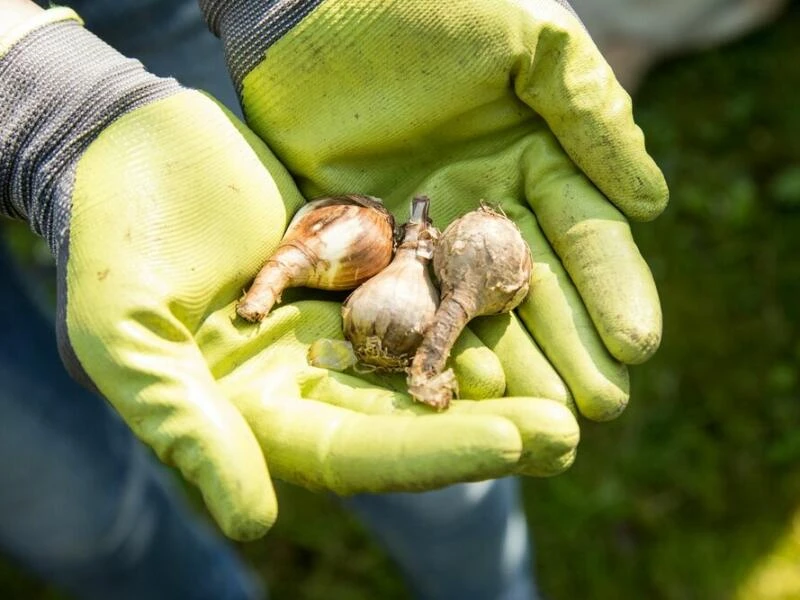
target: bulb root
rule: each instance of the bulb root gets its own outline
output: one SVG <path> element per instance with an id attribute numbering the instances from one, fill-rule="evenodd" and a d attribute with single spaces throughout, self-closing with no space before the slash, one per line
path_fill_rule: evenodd
<path id="1" fill-rule="evenodd" d="M 432 407 L 438 411 L 442 411 L 448 408 L 453 398 L 458 396 L 458 384 L 454 373 L 452 369 L 448 367 L 445 371 L 427 379 L 410 379 L 408 386 L 409 392 L 416 401 L 423 403 Z"/>
<path id="2" fill-rule="evenodd" d="M 405 372 L 408 364 L 412 357 L 412 354 L 394 352 L 389 348 L 385 347 L 380 337 L 376 335 L 371 335 L 366 338 L 356 351 L 357 355 L 362 362 L 386 372 Z"/>

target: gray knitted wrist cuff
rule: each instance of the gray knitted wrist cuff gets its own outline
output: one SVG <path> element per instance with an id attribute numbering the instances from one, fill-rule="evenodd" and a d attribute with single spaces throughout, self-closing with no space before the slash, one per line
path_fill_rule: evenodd
<path id="1" fill-rule="evenodd" d="M 324 0 L 199 0 L 200 7 L 212 32 L 219 37 L 223 43 L 227 64 L 237 92 L 241 93 L 242 82 L 245 76 L 263 60 L 266 50 L 319 5 Z"/>
<path id="2" fill-rule="evenodd" d="M 45 238 L 54 253 L 68 224 L 75 167 L 82 153 L 104 128 L 124 114 L 140 106 L 175 93 L 181 89 L 175 80 L 158 78 L 146 72 L 139 62 L 125 58 L 72 19 L 44 25 L 29 32 L 0 57 L 0 215 L 26 219 L 33 230 Z"/>

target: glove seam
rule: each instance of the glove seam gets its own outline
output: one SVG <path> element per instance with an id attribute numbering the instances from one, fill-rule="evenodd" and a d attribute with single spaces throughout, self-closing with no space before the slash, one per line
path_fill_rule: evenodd
<path id="1" fill-rule="evenodd" d="M 226 62 L 237 92 L 241 98 L 244 78 L 262 61 L 268 49 L 314 10 L 323 0 L 199 0 L 200 7 L 212 32 L 220 38 L 223 44 Z"/>

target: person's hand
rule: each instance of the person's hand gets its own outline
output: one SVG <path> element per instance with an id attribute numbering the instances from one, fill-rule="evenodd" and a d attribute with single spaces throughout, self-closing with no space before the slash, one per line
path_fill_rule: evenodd
<path id="1" fill-rule="evenodd" d="M 645 362 L 660 345 L 661 311 L 652 275 L 634 243 L 626 218 L 652 220 L 665 208 L 669 196 L 663 176 L 646 151 L 641 130 L 634 124 L 630 100 L 566 2 L 551 0 L 374 0 L 341 0 L 265 2 L 261 0 L 199 0 L 211 29 L 221 38 L 248 124 L 273 150 L 307 194 L 356 192 L 380 196 L 397 212 L 413 194 L 428 194 L 435 225 L 441 227 L 483 201 L 500 206 L 520 227 L 534 254 L 531 294 L 516 312 L 549 361 L 511 362 L 522 346 L 503 344 L 506 318 L 481 319 L 472 326 L 489 348 L 496 348 L 507 369 L 516 369 L 528 395 L 556 397 L 567 383 L 583 416 L 599 421 L 617 417 L 628 402 L 629 384 L 626 365 Z"/>
<path id="2" fill-rule="evenodd" d="M 277 506 L 269 475 L 309 487 L 343 493 L 423 489 L 523 472 L 547 475 L 567 468 L 574 455 L 579 433 L 572 413 L 557 401 L 529 398 L 510 407 L 505 399 L 461 403 L 444 415 L 415 408 L 405 394 L 360 378 L 307 366 L 308 343 L 321 337 L 342 337 L 339 303 L 309 299 L 283 303 L 259 326 L 247 324 L 235 316 L 235 302 L 281 239 L 289 218 L 304 202 L 288 173 L 258 138 L 206 96 L 145 72 L 138 62 L 125 59 L 82 28 L 72 10 L 39 12 L 0 40 L 0 214 L 24 219 L 49 242 L 57 263 L 59 345 L 70 372 L 106 397 L 140 438 L 200 489 L 209 509 L 227 536 L 248 540 L 263 534 L 275 519 Z M 489 395 L 503 393 L 504 374 L 492 352 L 474 338 L 465 339 L 455 359 L 462 380 Z"/>

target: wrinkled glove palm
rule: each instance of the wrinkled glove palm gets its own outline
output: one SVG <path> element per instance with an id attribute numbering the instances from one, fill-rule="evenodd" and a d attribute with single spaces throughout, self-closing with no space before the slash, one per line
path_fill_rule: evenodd
<path id="1" fill-rule="evenodd" d="M 652 220 L 666 207 L 668 192 L 663 176 L 645 148 L 642 132 L 633 122 L 631 102 L 566 1 L 551 0 L 305 0 L 199 0 L 211 29 L 221 38 L 248 125 L 265 141 L 292 173 L 305 194 L 356 192 L 380 196 L 397 212 L 409 197 L 421 193 L 431 196 L 433 221 L 440 227 L 484 201 L 500 206 L 519 225 L 533 252 L 532 292 L 516 313 L 539 346 L 532 351 L 520 336 L 510 339 L 507 318 L 480 319 L 471 327 L 504 363 L 511 393 L 563 399 L 571 392 L 582 415 L 595 420 L 615 419 L 629 402 L 627 365 L 645 362 L 659 346 L 662 326 L 660 306 L 652 275 L 635 244 L 626 218 Z"/>

